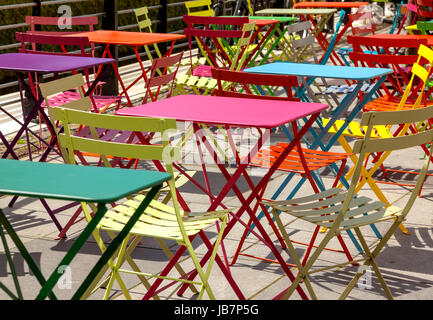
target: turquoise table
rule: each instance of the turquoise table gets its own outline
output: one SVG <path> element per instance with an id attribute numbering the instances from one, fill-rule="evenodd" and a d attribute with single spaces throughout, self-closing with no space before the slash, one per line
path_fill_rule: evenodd
<path id="1" fill-rule="evenodd" d="M 171 179 L 171 175 L 165 172 L 142 170 L 131 170 L 101 167 L 81 166 L 40 162 L 23 161 L 7 159 L 0 159 L 0 194 L 83 202 L 97 203 L 97 212 L 75 241 L 69 250 L 48 279 L 47 281 L 0 208 L 0 235 L 13 276 L 17 295 L 0 282 L 0 286 L 12 299 L 24 299 L 18 282 L 3 228 L 12 240 L 42 287 L 36 299 L 41 300 L 46 298 L 57 299 L 52 290 L 62 274 L 61 270 L 68 266 L 89 237 L 107 210 L 106 205 L 142 190 L 152 188 L 123 229 L 110 244 L 71 299 L 80 299 L 91 283 L 118 248 L 149 203 L 155 196 L 165 181 Z"/>
<path id="2" fill-rule="evenodd" d="M 253 73 L 288 75 L 294 75 L 303 79 L 304 86 L 298 91 L 298 96 L 305 100 L 309 100 L 305 92 L 310 90 L 309 86 L 317 77 L 329 79 L 342 79 L 351 81 L 355 81 L 355 85 L 351 87 L 335 110 L 332 113 L 331 118 L 324 128 L 321 121 L 317 121 L 319 132 L 316 132 L 311 126 L 309 130 L 314 140 L 307 146 L 311 149 L 316 149 L 319 147 L 324 151 L 329 151 L 350 123 L 358 114 L 385 80 L 387 75 L 393 72 L 393 69 L 355 67 L 328 65 L 280 62 L 249 68 L 243 71 Z M 338 119 L 344 119 L 345 123 L 326 143 L 324 140 L 329 130 Z M 276 200 L 286 187 L 295 174 L 289 174 L 271 198 Z M 306 180 L 302 178 L 298 184 L 292 191 L 286 199 L 292 198 Z M 324 190 L 325 188 L 319 176 L 315 174 L 315 179 L 320 189 Z M 349 108 L 358 96 L 361 90 L 365 93 L 362 98 L 355 104 L 353 108 Z M 344 186 L 348 189 L 349 185 L 343 174 L 340 179 Z M 287 128 L 283 125 L 282 129 L 290 140 L 291 136 Z M 334 163 L 332 169 L 336 175 L 339 170 Z M 379 238 L 380 234 L 373 225 L 373 230 Z M 358 250 L 362 251 L 361 247 L 355 241 Z M 369 83 L 375 79 L 374 85 Z M 314 94 L 310 91 L 310 97 Z M 341 115 L 347 114 L 344 118 Z"/>

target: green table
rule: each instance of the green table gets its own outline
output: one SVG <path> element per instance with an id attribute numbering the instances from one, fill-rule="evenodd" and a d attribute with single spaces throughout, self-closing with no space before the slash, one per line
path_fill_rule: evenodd
<path id="1" fill-rule="evenodd" d="M 17 295 L 14 294 L 0 282 L 0 288 L 14 299 L 23 299 L 3 229 L 4 228 L 22 255 L 42 287 L 36 299 L 41 300 L 46 298 L 57 299 L 52 290 L 61 276 L 61 271 L 70 263 L 87 240 L 104 215 L 107 210 L 106 205 L 142 190 L 152 188 L 120 233 L 112 241 L 71 299 L 79 299 L 84 293 L 107 262 L 115 252 L 152 199 L 154 198 L 164 182 L 170 179 L 171 175 L 165 172 L 141 170 L 131 170 L 100 167 L 82 166 L 4 159 L 0 159 L 0 194 L 83 202 L 97 203 L 97 212 L 73 244 L 47 281 L 0 208 L 0 235 L 14 279 Z"/>

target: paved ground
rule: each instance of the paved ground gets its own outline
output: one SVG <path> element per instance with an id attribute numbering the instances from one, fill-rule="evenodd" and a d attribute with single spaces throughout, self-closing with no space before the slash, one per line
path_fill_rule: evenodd
<path id="1" fill-rule="evenodd" d="M 432 223 L 433 179 L 429 176 L 421 193 L 404 224 L 410 234 L 397 231 L 377 259 L 379 265 L 395 299 L 402 300 L 414 299 L 429 300 L 433 297 L 433 236 Z M 66 239 L 56 240 L 57 230 L 39 200 L 20 197 L 11 209 L 7 206 L 11 198 L 5 196 L 0 199 L 0 205 L 37 263 L 41 268 L 45 277 L 49 276 L 86 224 L 84 220 L 72 227 Z M 241 255 L 230 268 L 233 277 L 246 298 L 251 299 L 269 300 L 290 285 L 290 281 L 278 264 Z M 92 237 L 87 242 L 70 266 L 70 273 L 67 279 L 56 286 L 55 291 L 59 299 L 68 299 L 100 256 L 100 250 Z M 350 266 L 336 271 L 327 271 L 315 274 L 311 279 L 319 299 L 335 300 L 359 267 Z M 151 239 L 144 239 L 133 254 L 137 264 L 147 272 L 158 272 L 166 261 L 165 257 L 157 243 Z M 414 171 L 418 169 L 422 161 L 423 153 L 419 147 L 412 149 L 393 153 L 393 157 L 386 162 L 386 168 Z M 356 300 L 382 300 L 385 296 L 375 275 L 365 277 L 354 289 L 348 299 Z M 25 299 L 31 299 L 37 295 L 40 287 L 14 247 L 13 258 Z M 206 210 L 210 200 L 193 183 L 188 183 L 179 190 L 193 210 Z M 217 298 L 229 300 L 237 298 L 216 264 L 211 274 L 210 282 Z M 254 236 L 250 234 L 243 247 L 243 253 L 274 260 L 273 253 Z M 289 234 L 294 240 L 307 242 L 311 238 L 312 227 L 298 220 L 286 226 Z M 238 223 L 223 242 L 229 261 L 231 261 L 244 228 Z M 389 200 L 397 205 L 403 202 L 402 196 L 408 193 L 408 187 L 403 186 L 379 184 Z M 122 275 L 134 299 L 140 299 L 146 291 L 135 275 Z M 0 281 L 13 290 L 13 284 L 4 251 L 0 249 Z M 346 261 L 344 254 L 327 251 L 318 261 L 316 266 L 325 266 L 335 261 L 342 262 Z M 209 178 L 213 192 L 216 195 L 224 183 L 223 177 L 217 173 L 217 168 L 210 166 Z M 180 298 L 173 288 L 160 294 L 160 299 L 195 300 L 197 296 L 188 291 Z M 285 174 L 276 174 L 272 179 L 266 191 L 265 197 L 271 196 L 284 178 Z M 393 181 L 409 184 L 414 183 L 415 175 L 394 173 L 391 177 Z M 264 226 L 288 263 L 293 262 L 289 255 L 282 249 L 268 224 L 264 222 Z M 58 218 L 63 225 L 75 210 L 75 208 L 58 213 Z M 225 206 L 238 206 L 239 203 L 232 192 L 224 201 Z M 332 183 L 334 176 L 326 169 L 322 174 L 325 184 L 329 187 Z M 345 242 L 354 256 L 358 256 L 358 252 L 346 234 L 342 234 Z M 186 165 L 186 167 L 197 171 L 196 176 L 199 181 L 203 181 L 203 175 L 200 167 L 195 165 Z M 366 231 L 368 243 L 377 242 L 377 238 L 367 226 Z M 244 196 L 248 196 L 248 186 L 243 179 L 238 185 Z M 254 182 L 258 182 L 262 173 L 256 170 L 249 170 Z M 123 299 L 117 285 L 109 297 L 116 299 Z M 99 289 L 89 299 L 102 299 L 105 290 Z M 297 195 L 306 195 L 313 191 L 306 184 Z M 198 242 L 193 242 L 201 256 L 204 252 L 204 247 Z M 57 201 L 48 201 L 50 207 L 55 208 L 63 204 Z M 375 197 L 371 190 L 364 188 L 361 193 L 368 196 Z M 305 246 L 296 245 L 297 252 L 301 255 L 305 252 Z M 280 134 L 275 134 L 272 141 L 281 141 L 285 138 Z M 389 224 L 385 223 L 377 227 L 383 232 Z M 215 229 L 208 231 L 212 241 L 215 237 Z M 173 250 L 177 247 L 174 242 L 167 242 L 168 246 Z M 5 293 L 0 291 L 0 299 L 9 299 Z M 331 243 L 329 247 L 339 249 L 339 243 Z M 62 162 L 59 158 L 53 156 L 49 161 Z M 184 262 L 186 270 L 191 262 L 186 258 Z M 291 298 L 296 300 L 301 299 L 296 292 Z M 285 223 L 291 222 L 286 216 L 282 218 Z M 289 186 L 294 187 L 295 179 Z M 295 275 L 297 269 L 292 269 Z"/>

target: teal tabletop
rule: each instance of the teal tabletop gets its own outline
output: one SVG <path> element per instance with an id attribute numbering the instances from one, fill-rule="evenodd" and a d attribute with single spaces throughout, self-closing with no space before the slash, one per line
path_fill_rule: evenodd
<path id="1" fill-rule="evenodd" d="M 76 201 L 103 203 L 111 203 L 139 191 L 156 186 L 170 179 L 171 175 L 164 172 L 145 170 L 136 170 L 63 164 L 5 159 L 0 159 L 0 194 L 5 194 Z"/>

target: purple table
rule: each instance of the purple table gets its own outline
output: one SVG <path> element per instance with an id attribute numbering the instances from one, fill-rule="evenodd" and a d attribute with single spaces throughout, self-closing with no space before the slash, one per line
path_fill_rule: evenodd
<path id="1" fill-rule="evenodd" d="M 293 281 L 294 277 L 291 271 L 273 243 L 266 231 L 255 215 L 255 210 L 250 207 L 251 203 L 260 197 L 260 193 L 266 186 L 272 175 L 289 153 L 319 116 L 320 112 L 329 106 L 325 104 L 261 99 L 250 99 L 214 96 L 192 95 L 179 95 L 147 104 L 130 108 L 126 108 L 116 111 L 116 115 L 165 118 L 173 118 L 179 121 L 188 121 L 193 122 L 193 126 L 197 139 L 197 144 L 203 144 L 213 156 L 214 161 L 227 181 L 222 190 L 217 196 L 212 195 L 209 188 L 205 191 L 211 199 L 211 204 L 207 211 L 216 210 L 218 206 L 224 207 L 222 201 L 230 190 L 234 191 L 242 205 L 227 225 L 222 239 L 224 239 L 238 221 L 248 228 L 241 220 L 242 213 L 247 212 L 258 229 L 259 234 L 250 229 L 252 233 L 268 246 L 289 278 Z M 223 161 L 217 157 L 217 153 L 212 147 L 211 143 L 212 139 L 206 138 L 204 130 L 200 130 L 199 125 L 203 124 L 220 125 L 227 128 L 231 126 L 239 127 L 263 128 L 268 129 L 250 150 L 244 161 L 240 161 L 233 175 L 228 172 Z M 252 158 L 267 140 L 270 134 L 270 129 L 281 126 L 291 122 L 294 129 L 294 136 L 289 145 L 269 169 L 257 185 L 250 185 L 251 192 L 246 199 L 235 184 L 242 174 L 248 179 L 246 169 L 248 165 L 248 159 Z M 305 117 L 310 118 L 298 132 L 296 121 Z M 303 299 L 307 298 L 300 286 L 296 289 Z M 201 263 L 206 263 L 209 256 L 205 255 Z M 211 185 L 205 176 L 207 187 Z M 148 291 L 148 293 L 157 288 L 152 287 Z M 186 286 L 184 286 L 179 293 L 181 295 Z M 192 274 L 189 281 L 196 275 Z M 176 167 L 182 173 L 182 168 Z M 240 292 L 238 297 L 243 298 Z"/>
<path id="2" fill-rule="evenodd" d="M 7 158 L 10 153 L 13 158 L 19 160 L 13 149 L 24 132 L 30 133 L 47 146 L 46 150 L 39 161 L 44 162 L 51 150 L 57 151 L 54 147 L 57 141 L 55 130 L 48 117 L 41 106 L 43 99 L 42 97 L 37 98 L 34 92 L 26 82 L 25 77 L 26 73 L 54 73 L 55 77 L 60 73 L 89 68 L 96 66 L 103 65 L 103 68 L 95 80 L 84 95 L 91 94 L 108 66 L 115 61 L 114 59 L 85 57 L 51 54 L 8 53 L 4 54 L 0 54 L 0 70 L 11 71 L 15 73 L 19 81 L 21 97 L 23 88 L 27 93 L 29 98 L 34 102 L 34 106 L 27 116 L 25 118 L 23 123 L 0 106 L 0 110 L 6 114 L 12 119 L 21 125 L 21 127 L 12 141 L 8 143 L 0 130 L 0 139 L 4 144 L 6 149 L 1 158 Z M 31 120 L 38 112 L 39 111 L 51 134 L 51 139 L 49 143 L 45 142 L 39 135 L 31 131 L 28 127 Z M 45 200 L 41 198 L 40 200 L 58 229 L 61 231 L 62 227 L 55 216 L 55 214 L 76 204 L 74 203 L 52 210 L 48 205 Z M 16 196 L 10 201 L 9 206 L 12 207 L 17 198 Z M 30 160 L 32 160 L 28 138 L 27 140 Z"/>
<path id="3" fill-rule="evenodd" d="M 37 98 L 34 93 L 25 80 L 25 74 L 29 72 L 34 73 L 54 73 L 56 77 L 59 73 L 89 68 L 103 64 L 104 68 L 115 61 L 113 59 L 72 56 L 49 54 L 10 53 L 5 54 L 0 54 L 0 70 L 11 71 L 15 73 L 18 79 L 20 86 L 27 92 L 28 96 L 35 104 L 32 109 L 22 122 L 9 113 L 0 106 L 0 110 L 5 113 L 15 121 L 19 123 L 21 127 L 14 138 L 10 143 L 6 142 L 0 131 L 0 139 L 4 142 L 7 149 L 1 157 L 6 158 L 10 153 L 14 159 L 18 159 L 16 155 L 12 150 L 25 131 L 31 133 L 49 147 L 45 152 L 40 161 L 44 161 L 56 143 L 56 135 L 53 127 L 41 105 L 43 98 Z M 28 126 L 32 118 L 36 115 L 39 111 L 49 129 L 52 136 L 52 141 L 48 144 L 44 141 L 36 134 L 31 131 Z M 90 94 L 101 79 L 102 71 L 87 91 L 86 95 Z"/>

